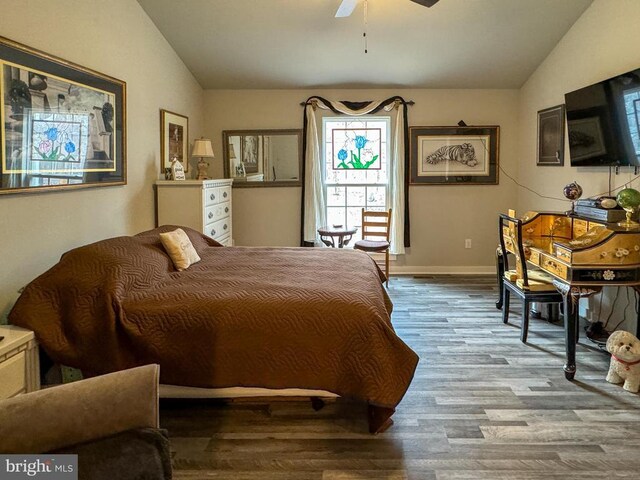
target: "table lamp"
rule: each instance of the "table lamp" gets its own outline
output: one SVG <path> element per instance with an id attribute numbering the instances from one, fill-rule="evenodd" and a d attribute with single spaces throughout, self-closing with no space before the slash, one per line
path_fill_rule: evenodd
<path id="1" fill-rule="evenodd" d="M 215 158 L 213 151 L 212 145 L 210 140 L 203 137 L 200 139 L 195 140 L 192 153 L 192 157 L 201 157 L 197 165 L 197 169 L 198 173 L 196 179 L 199 180 L 203 180 L 208 178 L 207 173 L 208 163 L 204 161 L 204 158 Z"/>

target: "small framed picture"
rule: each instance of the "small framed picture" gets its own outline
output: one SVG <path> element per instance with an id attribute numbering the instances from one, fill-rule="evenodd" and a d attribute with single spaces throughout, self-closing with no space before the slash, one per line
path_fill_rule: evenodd
<path id="1" fill-rule="evenodd" d="M 241 142 L 241 160 L 246 173 L 249 174 L 257 173 L 261 171 L 259 163 L 262 151 L 260 143 L 262 137 L 253 135 L 247 135 L 242 137 Z"/>
<path id="2" fill-rule="evenodd" d="M 605 136 L 603 128 L 603 122 L 601 120 L 603 113 L 597 109 L 585 109 L 582 113 L 588 112 L 588 116 L 568 120 L 570 134 L 569 141 L 572 162 L 577 166 L 579 162 L 593 158 L 602 157 L 607 155 Z"/>
<path id="3" fill-rule="evenodd" d="M 188 172 L 188 150 L 189 146 L 188 117 L 166 110 L 160 110 L 161 134 L 161 158 L 160 171 L 164 176 L 165 169 L 172 167 L 173 160 L 176 159 L 182 163 L 185 172 Z"/>
<path id="4" fill-rule="evenodd" d="M 410 127 L 410 184 L 417 185 L 498 184 L 499 146 L 499 126 L 444 126 L 442 127 Z"/>
<path id="5" fill-rule="evenodd" d="M 565 109 L 564 105 L 558 105 L 553 107 L 539 111 L 537 124 L 538 128 L 537 147 L 537 160 L 536 164 L 539 166 L 564 166 L 564 135 Z"/>

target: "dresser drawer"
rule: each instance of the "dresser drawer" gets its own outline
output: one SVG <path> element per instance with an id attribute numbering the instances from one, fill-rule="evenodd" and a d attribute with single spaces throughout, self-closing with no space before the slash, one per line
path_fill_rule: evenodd
<path id="1" fill-rule="evenodd" d="M 220 238 L 230 233 L 231 229 L 231 225 L 230 218 L 228 217 L 221 220 L 215 222 L 206 226 L 204 233 L 209 236 L 215 239 Z"/>
<path id="2" fill-rule="evenodd" d="M 231 201 L 231 186 L 223 186 L 221 187 L 216 187 L 206 188 L 204 191 L 205 202 L 205 206 L 209 206 L 223 202 Z"/>
<path id="3" fill-rule="evenodd" d="M 556 251 L 555 252 L 557 257 L 569 263 L 571 263 L 571 251 L 567 249 L 560 247 L 556 247 Z"/>
<path id="4" fill-rule="evenodd" d="M 226 234 L 224 235 L 220 236 L 222 237 L 215 238 L 216 241 L 225 246 L 231 246 L 231 236 L 230 234 Z"/>
<path id="5" fill-rule="evenodd" d="M 226 217 L 230 216 L 231 208 L 230 202 L 226 201 L 225 202 L 217 204 L 212 205 L 205 208 L 205 224 L 207 225 L 222 219 Z"/>
<path id="6" fill-rule="evenodd" d="M 26 355 L 24 351 L 11 357 L 0 364 L 0 399 L 4 399 L 12 397 L 19 393 L 26 391 L 26 380 L 25 376 L 26 368 Z"/>
<path id="7" fill-rule="evenodd" d="M 552 258 L 545 256 L 541 257 L 540 267 L 548 272 L 553 274 L 563 279 L 567 279 L 567 266 L 558 261 L 554 258 Z"/>
<path id="8" fill-rule="evenodd" d="M 533 250 L 530 251 L 530 257 L 529 255 L 528 261 L 536 265 L 539 265 L 540 261 L 540 252 Z"/>

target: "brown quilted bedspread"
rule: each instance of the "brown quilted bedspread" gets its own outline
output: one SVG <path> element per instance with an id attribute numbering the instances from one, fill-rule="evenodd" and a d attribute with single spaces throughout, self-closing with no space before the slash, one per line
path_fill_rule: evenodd
<path id="1" fill-rule="evenodd" d="M 395 334 L 390 321 L 391 304 L 381 284 L 381 274 L 372 260 L 363 252 L 323 248 L 256 248 L 222 247 L 199 233 L 185 228 L 202 260 L 181 273 L 175 270 L 159 241 L 158 232 L 172 229 L 164 227 L 131 237 L 117 237 L 79 248 L 64 254 L 59 263 L 28 285 L 10 314 L 11 323 L 34 330 L 40 344 L 55 362 L 83 369 L 84 374 L 95 375 L 149 363 L 161 364 L 161 381 L 166 384 L 206 387 L 248 386 L 277 389 L 294 387 L 327 390 L 343 396 L 360 399 L 381 407 L 396 407 L 410 384 L 419 357 Z"/>

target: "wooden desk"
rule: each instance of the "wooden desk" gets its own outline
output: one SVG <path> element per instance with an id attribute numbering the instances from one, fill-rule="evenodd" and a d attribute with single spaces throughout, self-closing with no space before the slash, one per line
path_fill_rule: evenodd
<path id="1" fill-rule="evenodd" d="M 522 227 L 526 261 L 554 276 L 554 285 L 564 298 L 564 315 L 566 358 L 564 367 L 565 377 L 570 380 L 574 378 L 576 370 L 575 354 L 578 337 L 578 307 L 579 299 L 588 297 L 600 291 L 603 286 L 628 286 L 640 292 L 640 229 L 628 230 L 615 224 L 605 224 L 577 216 L 568 216 L 563 213 L 551 213 L 527 212 L 522 218 L 523 223 Z M 496 304 L 496 308 L 503 308 L 502 289 L 504 266 L 500 253 L 497 257 L 497 269 L 500 297 Z M 515 253 L 512 231 L 505 227 L 502 232 L 507 252 Z M 640 324 L 635 332 L 640 333 Z"/>

